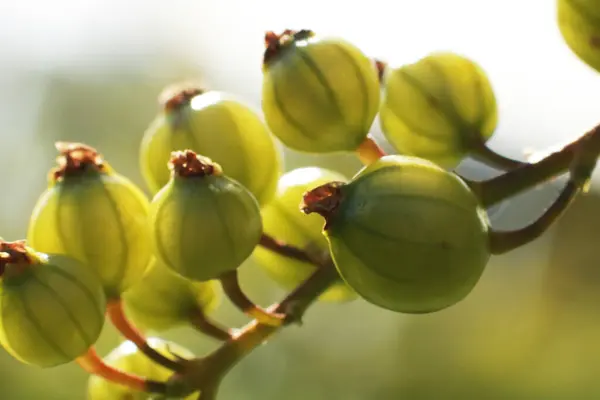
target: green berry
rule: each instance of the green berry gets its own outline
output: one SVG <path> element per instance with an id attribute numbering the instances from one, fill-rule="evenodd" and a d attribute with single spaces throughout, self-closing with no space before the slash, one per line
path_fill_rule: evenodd
<path id="1" fill-rule="evenodd" d="M 189 279 L 197 281 L 206 281 L 219 278 L 223 273 L 237 269 L 251 254 L 258 243 L 262 234 L 262 222 L 258 203 L 249 191 L 239 183 L 223 174 L 219 165 L 204 157 L 196 155 L 192 150 L 174 152 L 170 164 L 172 177 L 168 184 L 156 194 L 151 204 L 150 211 L 151 236 L 155 254 L 160 261 L 177 273 Z"/>
<path id="2" fill-rule="evenodd" d="M 378 111 L 380 96 L 380 89 L 377 71 L 372 61 L 355 46 L 341 39 L 316 37 L 311 31 L 285 31 L 280 36 L 272 32 L 267 33 L 263 69 L 262 108 L 269 128 L 286 146 L 299 151 L 317 153 L 348 151 L 355 151 L 367 136 Z"/>
<path id="3" fill-rule="evenodd" d="M 62 255 L 49 255 L 37 252 L 29 247 L 23 242 L 0 242 L 0 334 L 0 344 L 14 357 L 24 363 L 45 368 L 56 366 L 71 362 L 88 351 L 96 343 L 104 324 L 105 296 L 97 276 L 88 267 L 73 259 Z"/>
<path id="4" fill-rule="evenodd" d="M 259 115 L 249 107 L 228 94 L 215 91 L 204 92 L 198 89 L 188 88 L 166 98 L 163 109 L 145 132 L 141 148 L 141 164 L 144 178 L 154 194 L 169 182 L 170 175 L 167 165 L 173 151 L 190 149 L 219 163 L 231 178 L 236 180 L 250 191 L 261 205 L 267 204 L 274 195 L 278 178 L 282 171 L 282 159 L 273 137 Z M 252 168 L 248 168 L 248 162 L 252 162 Z"/>
<path id="5" fill-rule="evenodd" d="M 130 374 L 146 378 L 152 380 L 165 382 L 172 376 L 173 372 L 166 368 L 154 363 L 138 350 L 134 343 L 126 341 L 122 343 L 104 358 L 105 363 L 109 366 Z M 90 376 L 88 383 L 88 395 L 87 400 L 149 400 L 155 397 L 151 394 L 134 390 L 127 387 L 110 382 L 98 376 Z M 148 344 L 160 353 L 175 360 L 174 354 L 180 357 L 190 359 L 194 357 L 193 353 L 186 349 L 174 343 L 165 341 L 158 338 L 152 337 L 148 339 Z M 185 398 L 185 400 L 190 400 L 198 398 L 198 392 Z"/>
<path id="6" fill-rule="evenodd" d="M 58 159 L 59 167 L 51 173 L 50 186 L 39 198 L 31 216 L 28 233 L 28 241 L 36 250 L 48 253 L 64 254 L 84 262 L 95 270 L 100 276 L 107 298 L 116 298 L 125 290 L 141 279 L 151 258 L 147 225 L 148 199 L 131 181 L 114 171 L 92 147 L 75 143 L 58 143 L 57 147 L 61 153 Z"/>
<path id="7" fill-rule="evenodd" d="M 208 314 L 216 308 L 220 299 L 220 287 L 216 281 L 200 282 L 193 282 L 173 272 L 159 261 L 153 259 L 143 279 L 126 292 L 123 297 L 127 315 L 136 326 L 143 329 L 159 332 L 190 323 L 190 318 L 196 314 Z"/>
<path id="8" fill-rule="evenodd" d="M 600 0 L 557 0 L 557 16 L 559 29 L 565 42 L 571 50 L 583 61 L 591 67 L 600 72 Z"/>
<path id="9" fill-rule="evenodd" d="M 289 245 L 302 249 L 319 257 L 323 254 L 329 255 L 328 243 L 322 233 L 323 225 L 322 219 L 316 215 L 304 215 L 300 212 L 299 207 L 303 194 L 311 189 L 331 181 L 347 181 L 344 176 L 336 172 L 322 168 L 314 167 L 297 168 L 287 173 L 280 178 L 276 197 L 270 204 L 262 209 L 264 232 L 270 236 L 278 239 Z M 271 278 L 284 288 L 290 290 L 296 287 L 314 272 L 315 266 L 311 264 L 280 255 L 262 247 L 257 247 L 254 252 L 255 259 Z M 344 301 L 353 299 L 357 296 L 341 279 L 319 297 L 324 301 Z"/>
<path id="10" fill-rule="evenodd" d="M 305 213 L 317 212 L 326 218 L 325 235 L 329 241 L 331 254 L 341 276 L 358 294 L 368 301 L 383 308 L 406 313 L 426 313 L 441 310 L 458 302 L 468 295 L 480 278 L 489 258 L 488 219 L 477 199 L 464 182 L 454 174 L 446 171 L 428 161 L 406 156 L 387 156 L 362 170 L 347 184 L 334 182 L 315 189 L 305 195 Z"/>
<path id="11" fill-rule="evenodd" d="M 447 169 L 453 169 L 479 145 L 485 143 L 493 134 L 497 125 L 497 106 L 493 89 L 484 71 L 474 62 L 458 54 L 438 52 L 429 55 L 412 64 L 388 70 L 385 80 L 385 93 L 380 110 L 381 127 L 386 137 L 400 154 L 427 159 Z"/>

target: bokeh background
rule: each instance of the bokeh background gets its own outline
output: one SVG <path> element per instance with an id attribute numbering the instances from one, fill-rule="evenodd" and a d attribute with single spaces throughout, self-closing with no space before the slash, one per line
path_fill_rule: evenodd
<path id="1" fill-rule="evenodd" d="M 557 29 L 554 0 L 443 0 L 346 2 L 327 0 L 293 2 L 226 0 L 129 0 L 24 0 L 0 2 L 0 166 L 2 173 L 0 203 L 0 235 L 11 240 L 24 237 L 29 216 L 37 197 L 46 186 L 46 172 L 53 166 L 56 140 L 82 141 L 100 149 L 115 168 L 143 186 L 137 160 L 139 141 L 157 110 L 157 96 L 165 85 L 183 80 L 199 80 L 212 88 L 235 93 L 260 108 L 261 62 L 264 31 L 307 27 L 321 34 L 341 36 L 355 43 L 370 55 L 387 60 L 393 65 L 411 62 L 433 50 L 452 50 L 473 58 L 486 69 L 497 93 L 501 117 L 498 131 L 490 143 L 495 150 L 522 160 L 529 149 L 542 149 L 576 137 L 599 122 L 600 75 L 581 63 L 564 44 Z M 577 201 L 560 223 L 536 242 L 505 256 L 493 258 L 481 282 L 467 300 L 447 310 L 429 315 L 414 316 L 398 315 L 359 301 L 343 305 L 319 304 L 310 309 L 302 327 L 292 327 L 257 350 L 234 369 L 223 383 L 220 399 L 352 400 L 425 399 L 579 400 L 600 398 L 600 196 L 595 191 Z M 47 370 L 24 366 L 0 350 L 0 399 L 5 400 L 37 399 L 56 400 L 85 399 L 87 376 L 73 364 Z M 515 228 L 533 221 L 556 196 L 563 181 L 558 180 L 501 205 L 491 212 L 495 228 Z M 321 165 L 351 175 L 360 166 L 352 155 L 314 156 L 285 151 L 286 170 L 305 165 Z M 256 266 L 249 263 L 241 269 L 246 290 L 258 302 L 267 305 L 284 295 Z M 202 355 L 218 344 L 183 328 L 163 335 Z M 225 301 L 215 317 L 236 327 L 247 321 Z M 498 173 L 467 161 L 460 169 L 472 178 L 485 178 Z M 117 334 L 108 326 L 98 345 L 102 355 L 121 342 Z"/>

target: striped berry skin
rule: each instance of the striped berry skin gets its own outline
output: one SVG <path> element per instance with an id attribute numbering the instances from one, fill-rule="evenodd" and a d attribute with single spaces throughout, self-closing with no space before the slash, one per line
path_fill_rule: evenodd
<path id="1" fill-rule="evenodd" d="M 224 273 L 237 269 L 252 253 L 262 234 L 262 222 L 258 203 L 249 191 L 236 181 L 225 175 L 220 166 L 209 159 L 198 155 L 190 150 L 174 152 L 170 164 L 173 172 L 171 181 L 154 196 L 150 206 L 149 223 L 154 254 L 162 263 L 173 271 L 188 279 L 201 282 L 217 279 Z"/>
<path id="2" fill-rule="evenodd" d="M 71 258 L 61 255 L 48 255 L 26 248 L 28 262 L 9 262 L 3 266 L 3 272 L 0 286 L 0 342 L 5 350 L 23 363 L 48 368 L 68 363 L 85 353 L 94 345 L 100 335 L 104 324 L 105 296 L 98 277 L 89 267 Z"/>
<path id="3" fill-rule="evenodd" d="M 274 195 L 278 178 L 282 172 L 282 156 L 273 136 L 259 114 L 235 97 L 223 92 L 215 91 L 203 91 L 199 89 L 186 89 L 169 96 L 160 112 L 145 132 L 140 149 L 140 161 L 144 178 L 153 195 L 169 182 L 170 172 L 167 165 L 172 152 L 189 149 L 220 164 L 229 176 L 247 188 L 256 198 L 260 205 L 267 204 Z"/>
<path id="4" fill-rule="evenodd" d="M 498 113 L 496 99 L 491 84 L 482 68 L 470 59 L 457 54 L 445 52 L 438 52 L 430 54 L 414 63 L 388 70 L 384 83 L 384 95 L 380 109 L 380 118 L 381 126 L 386 138 L 400 154 L 427 159 L 449 170 L 453 169 L 467 156 L 494 135 L 498 120 Z"/>
<path id="5" fill-rule="evenodd" d="M 331 181 L 347 181 L 346 177 L 335 171 L 317 167 L 301 167 L 286 173 L 280 178 L 276 196 L 270 204 L 261 210 L 263 220 L 264 232 L 270 236 L 320 257 L 329 254 L 328 243 L 322 232 L 323 228 L 323 220 L 317 215 L 305 215 L 300 211 L 299 206 L 304 193 L 318 186 Z M 296 260 L 283 256 L 263 247 L 258 246 L 253 253 L 253 257 L 260 267 L 276 282 L 284 289 L 291 290 L 307 279 L 317 269 L 314 265 L 307 262 Z M 335 302 L 349 301 L 356 298 L 356 294 L 341 279 L 335 283 L 318 298 L 322 301 Z"/>
<path id="6" fill-rule="evenodd" d="M 324 233 L 329 242 L 332 257 L 341 276 L 361 297 L 379 307 L 402 313 L 430 313 L 452 306 L 466 297 L 478 282 L 490 257 L 488 216 L 476 197 L 459 177 L 426 160 L 405 156 L 387 156 L 363 169 L 347 184 L 327 184 L 305 194 L 304 209 L 307 213 L 315 212 L 324 216 L 326 223 Z"/>
<path id="7" fill-rule="evenodd" d="M 380 100 L 380 88 L 377 71 L 373 62 L 354 45 L 344 40 L 335 38 L 319 38 L 309 31 L 286 31 L 281 36 L 271 32 L 267 34 L 263 69 L 262 108 L 269 128 L 287 147 L 299 151 L 313 153 L 354 152 L 367 136 L 377 114 Z"/>
<path id="8" fill-rule="evenodd" d="M 220 287 L 216 281 L 196 282 L 186 279 L 172 271 L 166 266 L 154 257 L 143 279 L 122 295 L 126 309 L 126 313 L 132 322 L 138 327 L 144 330 L 151 330 L 155 332 L 160 332 L 188 324 L 192 316 L 196 314 L 206 315 L 211 312 L 218 306 L 221 296 Z"/>
<path id="9" fill-rule="evenodd" d="M 600 73 L 600 1 L 596 0 L 557 0 L 557 18 L 559 30 L 565 43 L 576 55 L 579 58 L 589 66 Z"/>
<path id="10" fill-rule="evenodd" d="M 79 144 L 66 144 L 59 159 L 60 166 L 51 174 L 49 187 L 39 198 L 31 215 L 28 233 L 28 243 L 37 250 L 48 253 L 64 254 L 82 261 L 91 266 L 100 278 L 108 298 L 118 298 L 123 292 L 141 279 L 150 261 L 151 253 L 147 223 L 149 200 L 138 187 L 125 177 L 115 172 L 98 154 L 93 148 Z"/>

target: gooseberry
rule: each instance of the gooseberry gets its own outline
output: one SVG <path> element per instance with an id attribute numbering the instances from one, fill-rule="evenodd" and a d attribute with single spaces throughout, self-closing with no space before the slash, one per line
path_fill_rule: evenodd
<path id="1" fill-rule="evenodd" d="M 278 178 L 282 171 L 282 162 L 280 152 L 266 125 L 255 111 L 234 97 L 226 93 L 215 91 L 206 91 L 196 88 L 189 87 L 166 95 L 163 105 L 163 109 L 154 120 L 146 131 L 141 146 L 140 160 L 144 177 L 153 194 L 159 191 L 169 180 L 170 175 L 167 165 L 172 151 L 189 149 L 210 158 L 221 165 L 228 175 L 247 188 L 256 198 L 260 205 L 264 205 L 273 197 Z M 252 168 L 247 167 L 251 160 Z"/>
<path id="2" fill-rule="evenodd" d="M 172 376 L 173 372 L 166 368 L 154 363 L 138 350 L 134 343 L 128 341 L 124 341 L 104 358 L 104 362 L 108 365 L 119 370 L 133 375 L 142 376 L 147 379 L 165 382 Z M 88 395 L 87 400 L 149 400 L 155 398 L 151 394 L 135 390 L 106 380 L 97 376 L 90 376 L 88 383 Z M 193 353 L 179 345 L 154 337 L 150 337 L 147 342 L 151 347 L 166 356 L 175 359 L 175 355 L 182 358 L 190 359 L 194 357 Z M 185 398 L 185 400 L 190 400 L 198 398 L 198 392 Z"/>
<path id="3" fill-rule="evenodd" d="M 272 202 L 261 210 L 263 221 L 264 232 L 270 236 L 278 239 L 287 244 L 314 254 L 318 258 L 324 254 L 329 255 L 328 242 L 322 234 L 322 220 L 316 215 L 303 215 L 300 211 L 298 205 L 304 193 L 313 188 L 331 181 L 347 181 L 346 177 L 334 171 L 317 167 L 303 167 L 291 171 L 285 174 L 280 178 L 276 196 Z M 263 268 L 269 276 L 284 288 L 291 290 L 309 277 L 316 270 L 314 264 L 297 260 L 281 255 L 258 245 L 253 254 L 259 266 Z M 326 301 L 343 301 L 353 299 L 357 296 L 341 279 L 321 295 L 320 299 Z"/>
<path id="4" fill-rule="evenodd" d="M 134 324 L 142 329 L 160 332 L 182 325 L 188 324 L 198 315 L 204 315 L 213 311 L 219 303 L 221 293 L 218 283 L 214 281 L 200 282 L 191 281 L 177 274 L 155 258 L 153 258 L 143 279 L 123 294 L 123 299 L 127 315 Z"/>
<path id="5" fill-rule="evenodd" d="M 287 147 L 300 151 L 318 153 L 346 151 L 355 151 L 367 136 L 378 111 L 380 96 L 378 73 L 373 62 L 354 45 L 340 38 L 320 38 L 309 30 L 294 31 L 286 30 L 280 36 L 272 32 L 267 33 L 263 67 L 262 108 L 269 128 Z"/>
<path id="6" fill-rule="evenodd" d="M 591 67 L 600 72 L 600 1 L 596 0 L 557 0 L 557 15 L 559 30 L 565 42 L 571 50 L 583 61 Z"/>
<path id="7" fill-rule="evenodd" d="M 498 121 L 496 100 L 491 84 L 482 68 L 472 60 L 457 54 L 445 52 L 438 52 L 430 54 L 414 63 L 388 70 L 385 79 L 385 92 L 380 109 L 380 119 L 382 130 L 388 140 L 400 154 L 428 159 L 447 169 L 454 169 L 466 156 L 477 152 L 494 133 Z"/>
<path id="8" fill-rule="evenodd" d="M 47 368 L 69 363 L 86 352 L 97 340 L 102 330 L 104 323 L 105 296 L 98 277 L 90 268 L 67 256 L 45 254 L 28 247 L 24 241 L 10 242 L 0 241 L 0 332 L 0 344 L 14 357 L 24 363 Z"/>
<path id="9" fill-rule="evenodd" d="M 108 299 L 119 297 L 122 292 L 141 279 L 151 258 L 147 224 L 147 214 L 149 202 L 141 190 L 128 179 L 114 171 L 96 150 L 83 143 L 56 143 L 60 154 L 57 160 L 60 165 L 51 172 L 49 188 L 39 197 L 31 216 L 28 233 L 28 243 L 38 251 L 66 255 L 84 262 L 96 271 L 100 277 Z"/>
<path id="10" fill-rule="evenodd" d="M 219 278 L 223 273 L 237 269 L 250 255 L 259 241 L 262 234 L 262 224 L 259 206 L 252 194 L 241 184 L 225 175 L 219 165 L 208 158 L 198 155 L 190 150 L 173 152 L 169 165 L 172 171 L 172 177 L 167 185 L 156 194 L 151 203 L 150 210 L 151 239 L 156 257 L 163 263 L 177 273 L 191 280 L 206 281 Z"/>
<path id="11" fill-rule="evenodd" d="M 460 301 L 468 295 L 480 278 L 490 256 L 487 215 L 475 196 L 459 177 L 426 160 L 405 156 L 387 156 L 361 170 L 349 183 L 332 182 L 314 189 L 305 195 L 303 208 L 306 213 L 316 212 L 325 218 L 324 234 L 328 240 L 334 262 L 342 278 L 364 299 L 383 308 L 405 313 L 428 313 L 446 308 Z"/>

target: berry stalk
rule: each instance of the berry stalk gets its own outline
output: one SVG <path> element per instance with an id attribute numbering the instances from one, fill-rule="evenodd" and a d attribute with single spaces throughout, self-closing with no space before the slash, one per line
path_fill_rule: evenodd
<path id="1" fill-rule="evenodd" d="M 583 152 L 598 157 L 600 153 L 600 126 L 599 124 L 581 137 L 560 150 L 550 154 L 536 163 L 527 164 L 486 181 L 468 183 L 478 196 L 483 206 L 488 208 L 521 192 L 562 174 L 568 170 L 575 158 Z"/>
<path id="2" fill-rule="evenodd" d="M 356 150 L 356 153 L 361 162 L 365 165 L 369 165 L 386 155 L 386 154 L 383 150 L 372 138 L 368 136 L 359 146 Z"/>
<path id="3" fill-rule="evenodd" d="M 183 365 L 166 357 L 151 347 L 144 336 L 127 318 L 124 311 L 121 298 L 108 301 L 106 312 L 114 327 L 118 329 L 124 337 L 134 343 L 143 354 L 158 364 L 176 372 L 180 372 L 184 369 Z"/>
<path id="4" fill-rule="evenodd" d="M 234 305 L 250 317 L 255 318 L 258 323 L 275 326 L 282 325 L 286 316 L 285 314 L 273 313 L 265 310 L 251 301 L 246 295 L 241 288 L 239 280 L 239 276 L 237 270 L 232 270 L 221 275 L 220 279 L 224 292 Z"/>
<path id="5" fill-rule="evenodd" d="M 161 394 L 167 394 L 167 387 L 165 383 L 144 379 L 144 378 L 121 371 L 106 364 L 97 353 L 93 346 L 83 355 L 76 359 L 77 364 L 84 370 L 89 373 L 105 379 L 111 382 L 125 386 L 138 391 Z"/>

